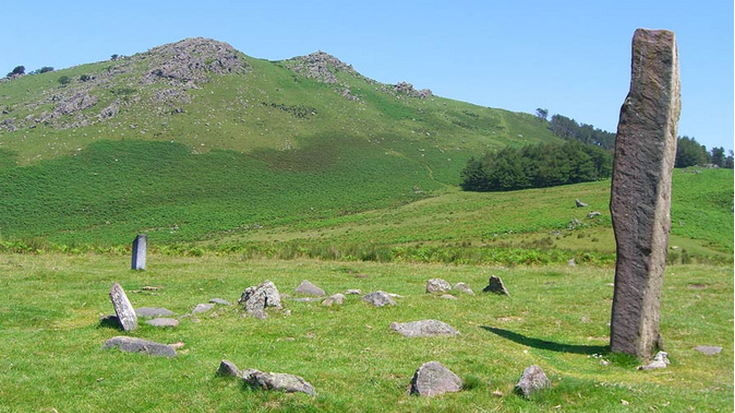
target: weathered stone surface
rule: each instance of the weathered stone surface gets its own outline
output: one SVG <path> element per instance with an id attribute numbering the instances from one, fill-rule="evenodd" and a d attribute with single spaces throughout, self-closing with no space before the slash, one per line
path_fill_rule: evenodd
<path id="1" fill-rule="evenodd" d="M 568 260 L 568 266 L 571 267 L 576 267 L 576 262 L 575 258 L 570 258 L 572 259 Z"/>
<path id="2" fill-rule="evenodd" d="M 155 356 L 175 357 L 177 354 L 174 348 L 168 345 L 154 342 L 138 338 L 122 336 L 117 336 L 108 340 L 103 347 L 106 349 L 118 347 L 122 352 L 143 353 Z"/>
<path id="3" fill-rule="evenodd" d="M 575 198 L 575 203 L 577 208 L 587 207 L 588 205 L 588 204 L 581 201 L 577 198 L 576 200 Z"/>
<path id="4" fill-rule="evenodd" d="M 445 323 L 437 320 L 430 319 L 426 320 L 403 323 L 394 322 L 390 326 L 391 329 L 406 337 L 424 337 L 447 336 L 454 336 L 460 333 L 456 329 Z"/>
<path id="5" fill-rule="evenodd" d="M 340 305 L 344 304 L 345 295 L 338 293 L 326 298 L 322 303 L 322 305 L 327 306 L 331 306 L 335 304 Z"/>
<path id="6" fill-rule="evenodd" d="M 282 309 L 281 301 L 279 291 L 273 282 L 267 280 L 256 287 L 251 286 L 244 290 L 238 303 L 244 307 L 246 312 L 262 319 L 267 318 L 264 310 L 268 307 L 273 307 L 277 309 Z"/>
<path id="7" fill-rule="evenodd" d="M 198 304 L 192 309 L 191 314 L 205 313 L 213 309 L 215 305 L 211 303 L 202 303 Z"/>
<path id="8" fill-rule="evenodd" d="M 241 377 L 241 371 L 235 364 L 228 360 L 222 360 L 215 374 L 221 377 Z"/>
<path id="9" fill-rule="evenodd" d="M 463 282 L 458 282 L 451 288 L 455 291 L 457 291 L 464 294 L 473 295 L 475 294 L 473 290 L 469 287 L 469 285 Z"/>
<path id="10" fill-rule="evenodd" d="M 621 109 L 616 142 L 610 204 L 617 254 L 610 343 L 612 351 L 631 354 L 648 360 L 659 345 L 660 336 L 659 319 L 660 301 L 670 225 L 671 176 L 675 158 L 677 138 L 677 127 L 680 111 L 680 89 L 678 55 L 674 33 L 669 31 L 637 29 L 634 35 L 632 49 L 632 70 L 630 91 Z"/>
<path id="11" fill-rule="evenodd" d="M 593 218 L 601 216 L 601 213 L 597 211 L 593 211 L 587 214 L 587 218 Z"/>
<path id="12" fill-rule="evenodd" d="M 244 382 L 254 388 L 259 388 L 265 390 L 275 390 L 284 391 L 288 393 L 301 392 L 316 397 L 316 393 L 312 385 L 299 376 L 282 373 L 267 373 L 252 369 L 243 370 L 242 377 Z"/>
<path id="13" fill-rule="evenodd" d="M 437 278 L 433 279 L 427 280 L 426 289 L 426 293 L 434 294 L 435 293 L 442 294 L 450 291 L 452 288 L 451 284 L 445 280 Z"/>
<path id="14" fill-rule="evenodd" d="M 663 351 L 659 351 L 655 356 L 653 360 L 649 364 L 642 366 L 637 367 L 640 370 L 645 370 L 662 369 L 667 367 L 670 363 L 668 357 L 668 353 Z"/>
<path id="15" fill-rule="evenodd" d="M 145 323 L 157 327 L 176 327 L 179 325 L 179 321 L 175 319 L 169 318 L 153 318 L 155 319 L 146 320 Z"/>
<path id="16" fill-rule="evenodd" d="M 362 298 L 362 300 L 371 304 L 377 307 L 382 307 L 388 305 L 394 306 L 396 304 L 394 300 L 386 293 L 382 291 L 377 291 L 366 294 Z"/>
<path id="17" fill-rule="evenodd" d="M 213 298 L 209 300 L 210 303 L 220 305 L 229 306 L 232 304 L 228 301 L 220 298 Z"/>
<path id="18" fill-rule="evenodd" d="M 718 354 L 722 351 L 722 347 L 710 346 L 698 346 L 694 348 L 694 350 L 704 354 L 710 356 Z"/>
<path id="19" fill-rule="evenodd" d="M 133 242 L 132 249 L 132 260 L 131 269 L 136 270 L 145 270 L 146 264 L 147 234 L 138 234 Z"/>
<path id="20" fill-rule="evenodd" d="M 173 316 L 176 314 L 171 311 L 165 308 L 145 307 L 135 308 L 135 312 L 138 317 L 144 318 L 167 317 Z"/>
<path id="21" fill-rule="evenodd" d="M 116 314 L 120 323 L 120 325 L 124 331 L 131 331 L 137 329 L 137 318 L 135 310 L 128 299 L 123 289 L 118 283 L 114 283 L 110 292 L 110 297 Z"/>
<path id="22" fill-rule="evenodd" d="M 344 294 L 347 295 L 361 295 L 362 293 L 363 292 L 359 289 L 347 289 Z"/>
<path id="23" fill-rule="evenodd" d="M 307 280 L 303 280 L 300 284 L 295 290 L 295 293 L 305 295 L 322 297 L 326 295 L 325 291 Z"/>
<path id="24" fill-rule="evenodd" d="M 412 394 L 429 397 L 449 392 L 459 392 L 462 388 L 463 382 L 457 375 L 445 367 L 440 363 L 435 361 L 431 361 L 419 367 L 412 378 L 409 393 Z"/>
<path id="25" fill-rule="evenodd" d="M 484 294 L 489 292 L 501 295 L 509 296 L 509 294 L 505 287 L 501 278 L 497 276 L 493 275 L 489 278 L 488 285 L 483 290 Z"/>
<path id="26" fill-rule="evenodd" d="M 530 397 L 534 393 L 551 386 L 551 382 L 540 367 L 536 365 L 532 365 L 525 369 L 514 389 L 516 393 L 526 398 Z"/>
<path id="27" fill-rule="evenodd" d="M 458 300 L 458 297 L 455 296 L 450 294 L 444 294 L 440 296 L 440 298 L 448 300 Z"/>

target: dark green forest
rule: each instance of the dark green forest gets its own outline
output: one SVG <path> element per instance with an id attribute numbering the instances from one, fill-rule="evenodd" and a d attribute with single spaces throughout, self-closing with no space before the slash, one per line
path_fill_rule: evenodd
<path id="1" fill-rule="evenodd" d="M 481 158 L 471 158 L 461 175 L 461 186 L 463 190 L 484 192 L 495 191 L 506 191 L 530 188 L 538 188 L 593 181 L 611 177 L 612 157 L 610 152 L 598 146 L 574 141 L 568 141 L 561 143 L 548 143 L 517 148 L 507 147 L 497 152 L 488 152 Z"/>

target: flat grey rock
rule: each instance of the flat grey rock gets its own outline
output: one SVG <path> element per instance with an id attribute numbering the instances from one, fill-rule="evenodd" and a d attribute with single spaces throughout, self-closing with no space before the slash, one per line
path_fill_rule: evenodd
<path id="1" fill-rule="evenodd" d="M 169 318 L 154 318 L 156 319 L 145 320 L 146 324 L 157 327 L 176 327 L 179 325 L 179 321 L 175 319 Z"/>
<path id="2" fill-rule="evenodd" d="M 109 294 L 116 314 L 118 318 L 120 325 L 124 331 L 134 331 L 137 327 L 137 316 L 134 308 L 127 297 L 122 287 L 118 283 L 114 283 Z"/>
<path id="3" fill-rule="evenodd" d="M 347 295 L 361 295 L 362 293 L 363 292 L 359 289 L 347 289 L 344 294 Z"/>
<path id="4" fill-rule="evenodd" d="M 445 280 L 439 278 L 435 278 L 427 281 L 426 286 L 426 293 L 435 294 L 443 294 L 449 292 L 452 288 L 451 284 Z"/>
<path id="5" fill-rule="evenodd" d="M 710 356 L 718 354 L 722 351 L 722 347 L 710 346 L 698 346 L 694 348 L 694 350 L 704 354 Z"/>
<path id="6" fill-rule="evenodd" d="M 232 304 L 228 301 L 220 298 L 213 298 L 209 300 L 209 303 L 220 305 L 229 306 Z"/>
<path id="7" fill-rule="evenodd" d="M 108 349 L 117 347 L 121 352 L 142 353 L 154 356 L 175 357 L 177 354 L 174 348 L 168 345 L 154 342 L 138 338 L 122 336 L 117 336 L 110 339 L 104 344 L 103 348 Z"/>
<path id="8" fill-rule="evenodd" d="M 316 397 L 316 393 L 312 385 L 299 376 L 283 373 L 267 373 L 252 369 L 243 370 L 242 377 L 243 381 L 251 387 L 266 390 L 271 390 L 284 391 L 288 393 L 301 392 Z"/>
<path id="9" fill-rule="evenodd" d="M 463 294 L 473 295 L 475 294 L 473 290 L 469 287 L 469 285 L 463 282 L 460 282 L 455 284 L 452 288 L 453 291 L 457 291 Z"/>
<path id="10" fill-rule="evenodd" d="M 459 392 L 462 388 L 463 382 L 457 375 L 445 367 L 440 363 L 435 361 L 431 361 L 419 367 L 412 378 L 409 393 L 421 396 L 429 397 L 438 395 L 449 392 Z"/>
<path id="11" fill-rule="evenodd" d="M 289 298 L 289 300 L 297 302 L 315 302 L 323 300 L 323 298 L 321 297 L 298 297 L 294 298 Z"/>
<path id="12" fill-rule="evenodd" d="M 145 318 L 168 317 L 174 316 L 176 314 L 171 311 L 165 308 L 145 307 L 135 308 L 135 312 L 138 317 Z"/>
<path id="13" fill-rule="evenodd" d="M 502 281 L 498 276 L 493 275 L 489 278 L 488 285 L 482 291 L 486 293 L 489 292 L 494 293 L 500 295 L 510 296 Z"/>
<path id="14" fill-rule="evenodd" d="M 193 314 L 204 313 L 210 311 L 214 308 L 214 304 L 210 303 L 201 303 L 197 305 L 192 309 L 191 313 Z"/>
<path id="15" fill-rule="evenodd" d="M 525 369 L 514 389 L 515 393 L 520 395 L 525 398 L 529 398 L 533 394 L 543 389 L 550 387 L 551 383 L 541 368 L 536 365 L 532 365 Z"/>
<path id="16" fill-rule="evenodd" d="M 367 294 L 362 297 L 362 300 L 371 304 L 377 307 L 383 307 L 387 305 L 393 306 L 397 303 L 386 293 L 382 291 L 376 291 Z"/>
<path id="17" fill-rule="evenodd" d="M 299 286 L 295 289 L 295 293 L 305 295 L 321 297 L 325 296 L 326 294 L 324 290 L 318 287 L 307 280 L 303 280 Z"/>
<path id="18" fill-rule="evenodd" d="M 457 330 L 445 323 L 437 320 L 429 319 L 427 320 L 423 320 L 404 323 L 399 323 L 395 322 L 390 325 L 391 329 L 406 337 L 424 337 L 447 336 L 454 336 L 460 333 Z"/>
<path id="19" fill-rule="evenodd" d="M 240 369 L 233 363 L 228 360 L 222 360 L 215 374 L 222 377 L 240 377 L 241 373 Z"/>
<path id="20" fill-rule="evenodd" d="M 444 294 L 440 296 L 440 298 L 450 300 L 458 300 L 458 297 L 455 296 L 450 294 Z"/>

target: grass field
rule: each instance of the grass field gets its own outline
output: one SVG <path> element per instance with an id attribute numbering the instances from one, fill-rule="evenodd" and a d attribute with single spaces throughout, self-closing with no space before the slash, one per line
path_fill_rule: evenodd
<path id="1" fill-rule="evenodd" d="M 636 372 L 636 361 L 607 353 L 613 273 L 612 268 L 552 266 L 504 268 L 500 267 L 261 260 L 241 260 L 237 256 L 188 258 L 149 255 L 147 272 L 130 272 L 128 256 L 74 255 L 1 255 L 0 334 L 0 412 L 54 411 L 65 412 L 112 411 L 203 411 L 211 412 L 340 411 L 547 412 L 651 412 L 720 412 L 733 410 L 733 284 L 731 268 L 691 265 L 670 267 L 665 277 L 661 318 L 662 332 L 672 363 L 665 371 Z M 168 359 L 101 349 L 104 341 L 122 332 L 99 325 L 98 318 L 113 311 L 107 294 L 113 282 L 121 282 L 135 306 L 162 306 L 181 315 L 216 296 L 235 302 L 244 288 L 269 278 L 285 295 L 306 278 L 332 294 L 356 287 L 366 292 L 379 289 L 403 295 L 393 308 L 371 308 L 352 295 L 343 306 L 327 308 L 317 303 L 285 301 L 290 316 L 272 311 L 267 321 L 242 316 L 234 306 L 182 321 L 178 328 L 157 329 L 144 324 L 130 335 L 166 343 L 185 342 L 178 358 Z M 214 376 L 219 360 L 228 358 L 242 368 L 298 374 L 314 385 L 318 397 L 245 390 L 238 381 Z M 416 367 L 431 360 L 440 361 L 470 384 L 463 392 L 426 399 L 407 395 L 406 389 Z M 389 324 L 431 318 L 447 322 L 462 333 L 454 338 L 406 339 L 390 331 Z M 524 368 L 532 364 L 541 366 L 554 383 L 551 389 L 528 401 L 512 394 L 513 387 Z M 434 277 L 466 282 L 479 294 L 451 301 L 424 294 L 425 281 Z M 512 297 L 489 296 L 479 293 L 492 273 L 502 277 Z M 722 354 L 709 357 L 692 350 L 698 345 L 722 346 Z M 153 293 L 134 293 L 147 284 L 163 288 Z"/>

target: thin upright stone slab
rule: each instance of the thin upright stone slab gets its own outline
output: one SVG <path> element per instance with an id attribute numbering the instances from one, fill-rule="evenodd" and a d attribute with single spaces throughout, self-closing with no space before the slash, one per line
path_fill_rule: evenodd
<path id="1" fill-rule="evenodd" d="M 132 260 L 131 269 L 136 270 L 145 270 L 146 264 L 147 234 L 138 234 L 133 242 L 132 249 Z"/>
<path id="2" fill-rule="evenodd" d="M 128 299 L 123 289 L 118 283 L 114 283 L 110 292 L 110 297 L 116 314 L 120 324 L 124 331 L 131 331 L 137 329 L 137 316 L 134 308 Z"/>
<path id="3" fill-rule="evenodd" d="M 612 308 L 611 333 L 611 351 L 626 353 L 645 359 L 650 358 L 660 345 L 659 311 L 670 225 L 671 177 L 675 159 L 677 136 L 677 125 L 680 113 L 680 88 L 678 56 L 674 33 L 669 31 L 637 29 L 633 38 L 632 51 L 632 70 L 630 91 L 621 109 L 616 140 L 610 206 L 617 250 L 614 298 Z"/>

